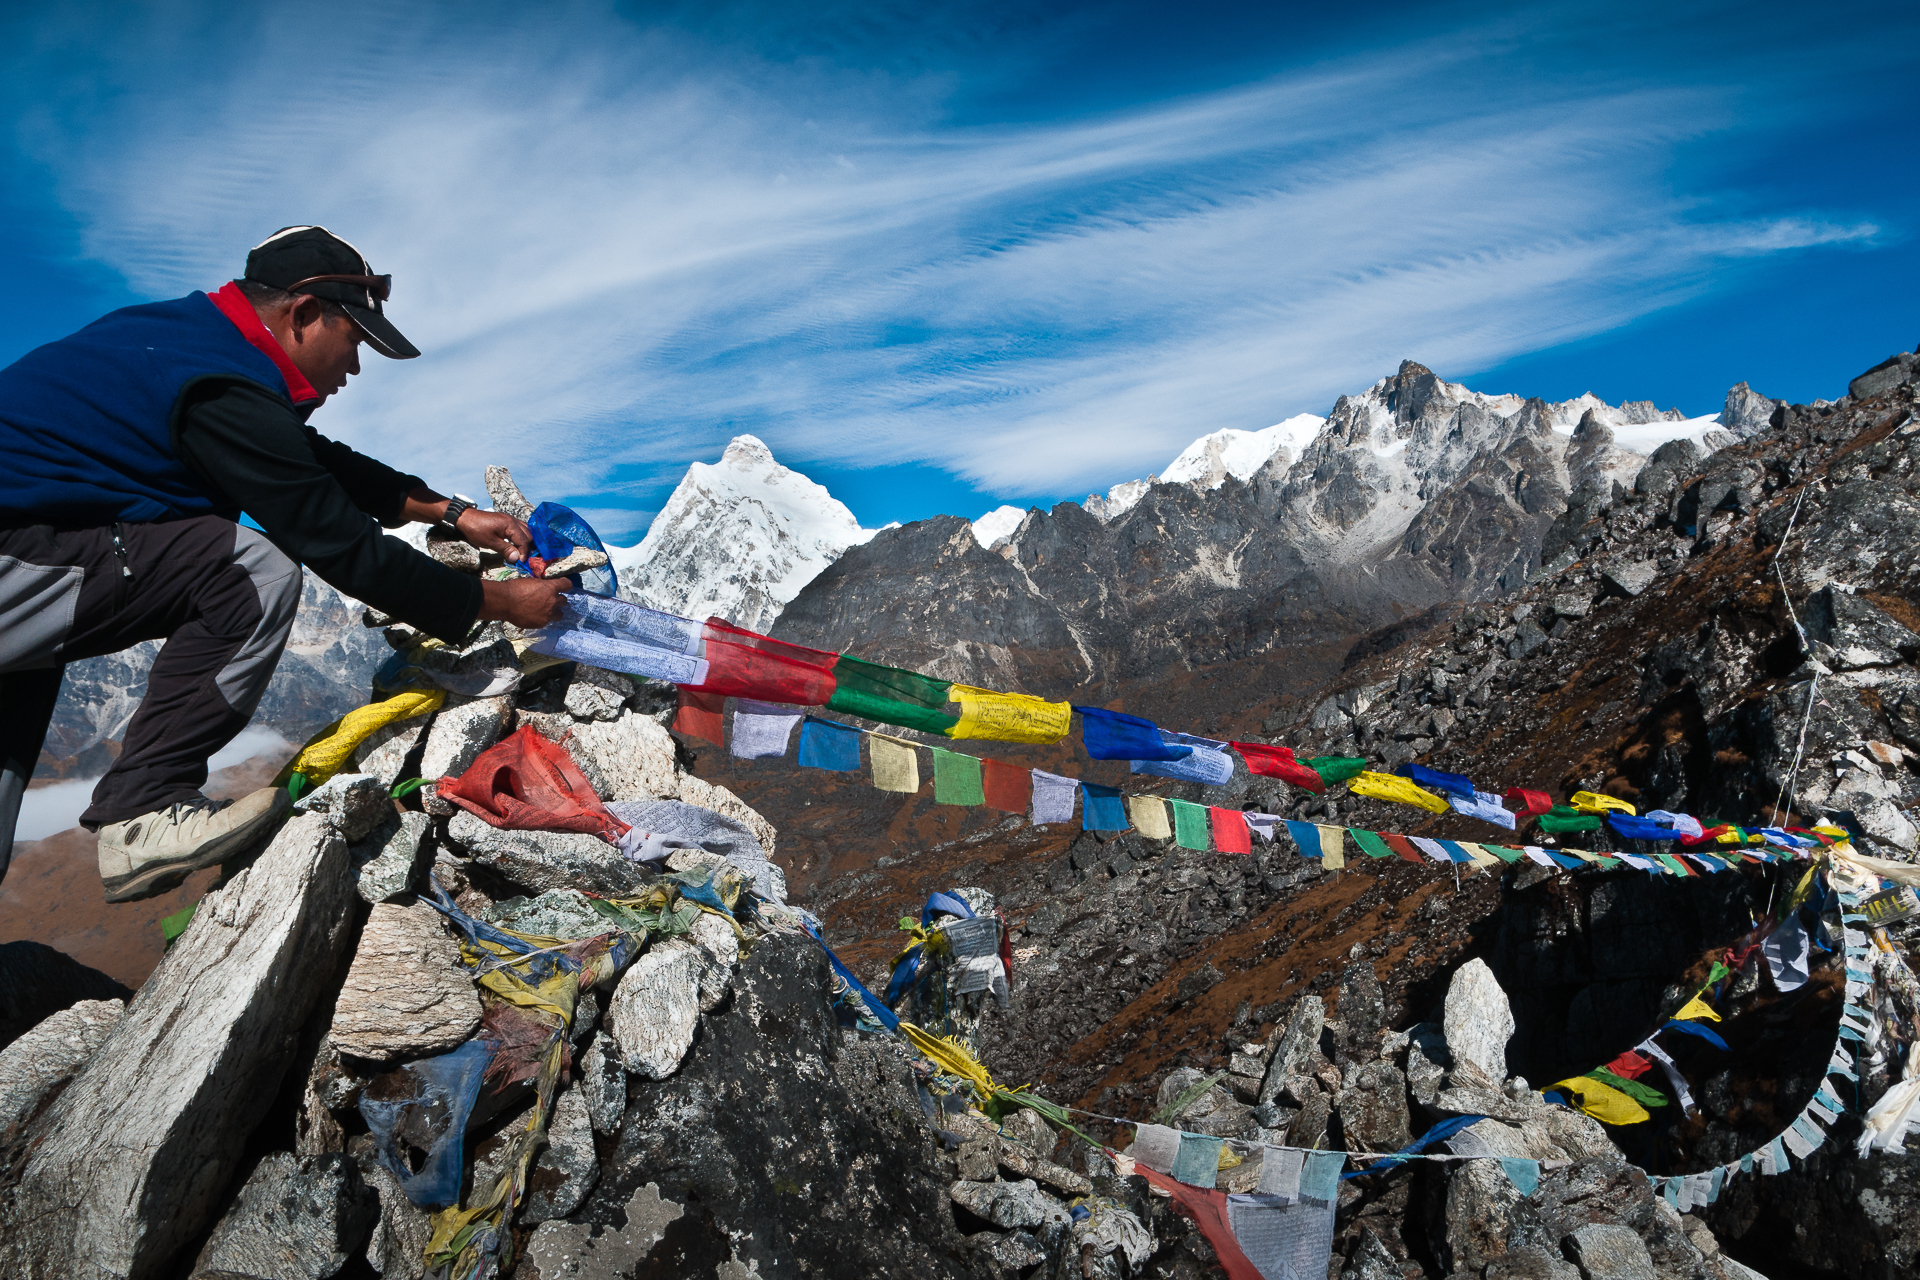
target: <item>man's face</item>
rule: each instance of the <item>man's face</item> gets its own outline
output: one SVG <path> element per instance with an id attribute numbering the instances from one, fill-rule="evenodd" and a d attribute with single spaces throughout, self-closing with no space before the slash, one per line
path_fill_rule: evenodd
<path id="1" fill-rule="evenodd" d="M 291 305 L 276 315 L 261 317 L 297 368 L 323 400 L 342 389 L 350 377 L 360 373 L 358 350 L 363 336 L 353 321 L 304 294 Z"/>

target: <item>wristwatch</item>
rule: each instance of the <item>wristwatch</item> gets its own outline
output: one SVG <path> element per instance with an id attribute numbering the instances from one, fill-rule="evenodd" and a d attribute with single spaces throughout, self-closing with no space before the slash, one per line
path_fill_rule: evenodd
<path id="1" fill-rule="evenodd" d="M 458 517 L 466 511 L 474 508 L 474 504 L 454 495 L 448 501 L 446 511 L 438 523 L 456 534 Z"/>

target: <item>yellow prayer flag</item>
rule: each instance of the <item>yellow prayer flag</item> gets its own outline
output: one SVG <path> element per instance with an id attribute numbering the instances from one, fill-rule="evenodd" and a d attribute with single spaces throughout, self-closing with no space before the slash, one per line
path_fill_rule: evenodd
<path id="1" fill-rule="evenodd" d="M 1345 828 L 1337 825 L 1316 825 L 1320 834 L 1321 862 L 1324 869 L 1335 870 L 1342 868 L 1346 865 L 1344 850 Z"/>
<path id="2" fill-rule="evenodd" d="M 1693 1020 L 1703 1018 L 1717 1021 L 1721 1020 L 1720 1015 L 1697 994 L 1672 1015 L 1674 1020 Z"/>
<path id="3" fill-rule="evenodd" d="M 1575 809 L 1582 812 L 1600 814 L 1609 811 L 1619 811 L 1631 816 L 1637 816 L 1637 811 L 1633 805 L 1623 800 L 1591 791 L 1578 791 L 1570 797 L 1569 804 Z"/>
<path id="4" fill-rule="evenodd" d="M 1550 1089 L 1563 1091 L 1573 1099 L 1577 1108 L 1607 1124 L 1618 1125 L 1631 1125 L 1650 1119 L 1650 1113 L 1635 1100 L 1616 1089 L 1587 1077 L 1565 1079 L 1552 1085 Z"/>
<path id="5" fill-rule="evenodd" d="M 956 683 L 949 691 L 950 699 L 960 704 L 962 709 L 958 722 L 945 732 L 947 736 L 955 740 L 974 739 L 1049 744 L 1059 741 L 1067 735 L 1071 724 L 1071 705 L 1066 702 L 1051 702 L 1027 695 L 1002 693 Z"/>
<path id="6" fill-rule="evenodd" d="M 893 737 L 877 733 L 869 733 L 869 754 L 872 785 L 877 789 L 890 792 L 913 794 L 920 790 L 920 782 L 917 766 L 917 751 L 913 745 Z"/>
<path id="7" fill-rule="evenodd" d="M 439 689 L 406 691 L 356 709 L 315 735 L 282 771 L 274 785 L 283 785 L 296 772 L 305 775 L 309 786 L 316 786 L 328 780 L 346 764 L 356 748 L 377 730 L 401 720 L 435 712 L 444 704 L 447 694 Z"/>
<path id="8" fill-rule="evenodd" d="M 1499 868 L 1502 864 L 1496 856 L 1490 854 L 1479 845 L 1475 843 L 1461 841 L 1457 842 L 1467 853 L 1475 866 Z"/>
<path id="9" fill-rule="evenodd" d="M 1127 800 L 1129 818 L 1141 836 L 1153 839 L 1169 839 L 1173 835 L 1164 800 L 1157 796 L 1149 795 L 1128 795 Z"/>
<path id="10" fill-rule="evenodd" d="M 1435 813 L 1445 814 L 1451 812 L 1451 807 L 1444 799 L 1418 786 L 1405 777 L 1364 770 L 1349 781 L 1348 786 L 1352 793 L 1419 807 Z"/>

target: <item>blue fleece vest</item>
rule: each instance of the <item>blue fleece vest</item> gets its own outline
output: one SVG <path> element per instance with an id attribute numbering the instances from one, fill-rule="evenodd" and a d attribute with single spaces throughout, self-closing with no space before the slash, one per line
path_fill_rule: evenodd
<path id="1" fill-rule="evenodd" d="M 235 379 L 255 383 L 285 398 L 286 381 L 269 357 L 252 345 L 204 293 L 114 311 L 70 336 L 37 348 L 0 371 L 0 524 L 96 527 L 115 522 L 158 522 L 207 514 L 237 517 L 240 512 L 225 495 L 208 487 L 175 453 L 172 442 L 173 414 L 183 392 L 204 378 Z"/>

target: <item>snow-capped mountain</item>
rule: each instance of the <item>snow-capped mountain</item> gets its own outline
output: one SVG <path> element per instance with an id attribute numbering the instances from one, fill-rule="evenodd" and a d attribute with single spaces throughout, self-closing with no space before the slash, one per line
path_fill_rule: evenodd
<path id="1" fill-rule="evenodd" d="M 750 435 L 734 437 L 717 463 L 693 463 L 637 548 L 609 548 L 624 597 L 653 608 L 695 618 L 717 615 L 744 627 L 765 632 L 799 590 L 850 547 L 868 541 L 876 531 L 863 529 L 848 508 L 818 483 L 778 463 L 764 442 Z"/>
<path id="2" fill-rule="evenodd" d="M 1285 454 L 1283 465 L 1290 464 L 1325 425 L 1325 418 L 1310 414 L 1301 414 L 1259 431 L 1223 429 L 1197 439 L 1160 473 L 1161 482 L 1194 484 L 1209 490 L 1218 488 L 1229 475 L 1245 482 L 1275 457 Z"/>

